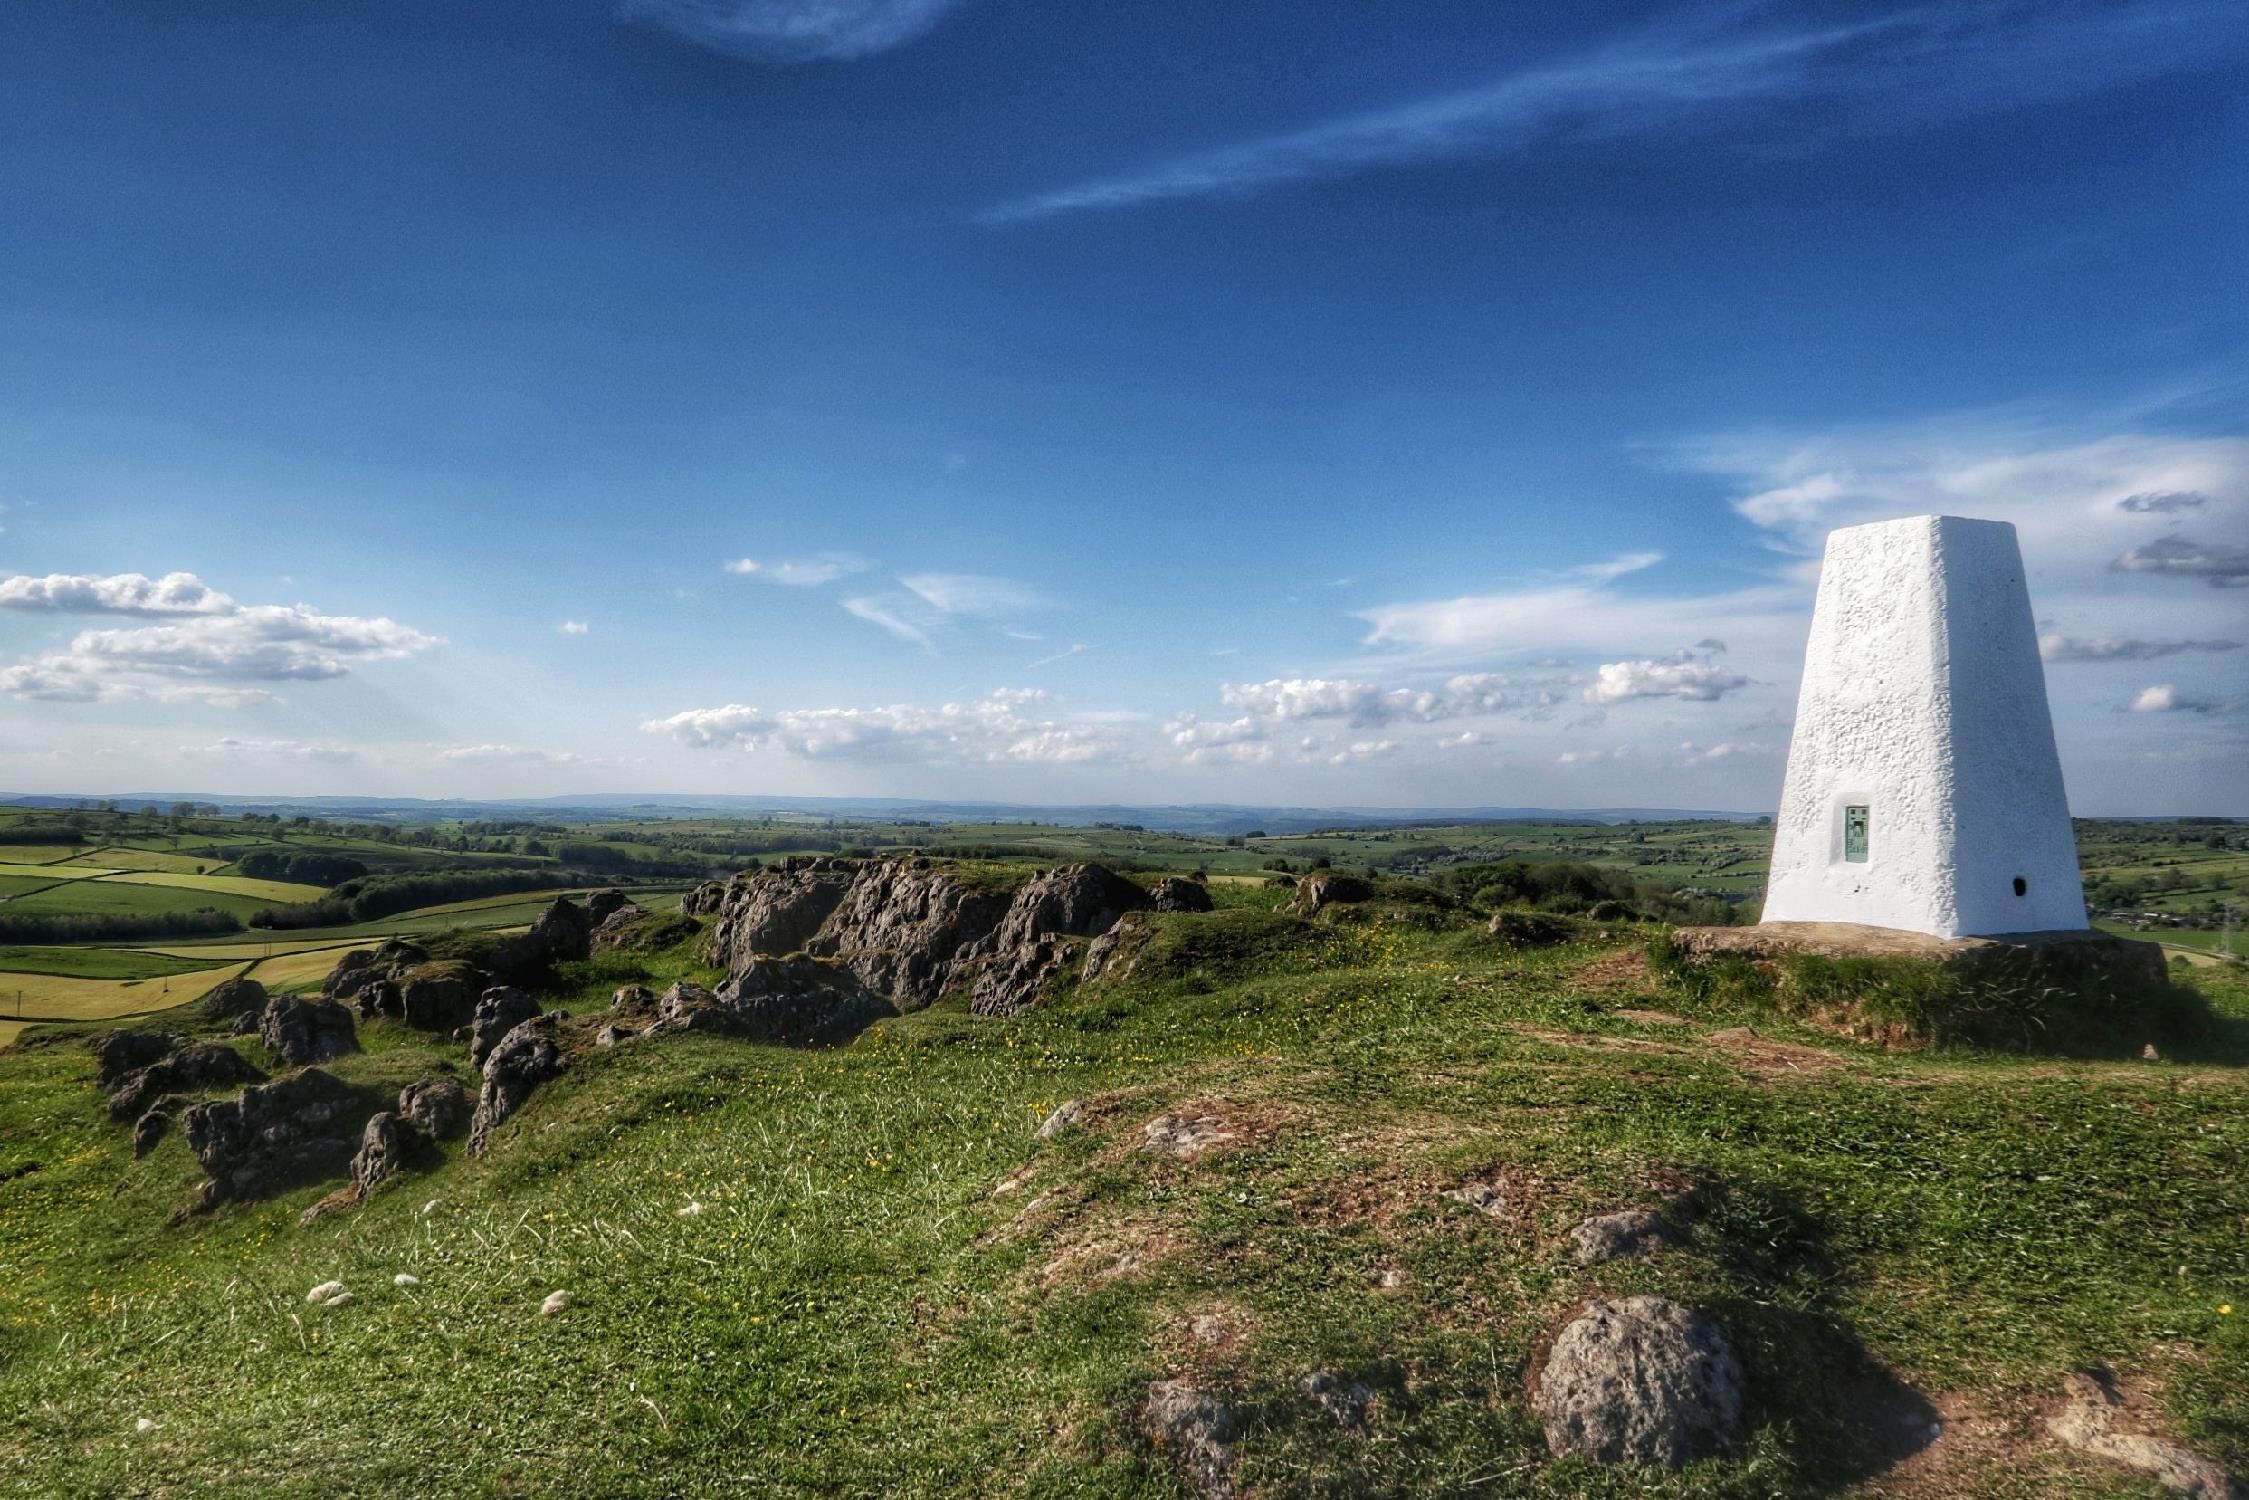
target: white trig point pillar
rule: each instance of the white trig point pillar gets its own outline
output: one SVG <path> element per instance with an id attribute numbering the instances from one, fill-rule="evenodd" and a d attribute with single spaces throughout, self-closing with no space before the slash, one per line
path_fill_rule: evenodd
<path id="1" fill-rule="evenodd" d="M 2083 893 L 2021 558 L 2012 524 L 1948 516 L 1923 516 L 1838 529 L 1827 539 L 1776 833 L 1763 921 L 1851 923 L 1951 937 L 2086 929 Z"/>

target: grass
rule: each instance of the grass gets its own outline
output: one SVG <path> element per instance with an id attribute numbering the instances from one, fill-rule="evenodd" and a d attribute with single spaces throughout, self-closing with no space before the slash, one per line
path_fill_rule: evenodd
<path id="1" fill-rule="evenodd" d="M 204 955 L 170 956 L 157 952 L 70 946 L 0 945 L 0 987 L 5 987 L 7 972 L 90 978 L 123 979 L 147 978 L 182 973 L 213 966 Z M 240 959 L 239 951 L 219 956 L 232 962 Z"/>
<path id="2" fill-rule="evenodd" d="M 221 981 L 244 971 L 242 966 L 204 968 L 185 975 L 142 978 L 106 979 L 23 973 L 0 974 L 0 1016 L 37 1021 L 85 1021 L 114 1019 L 151 1013 L 189 1004 Z"/>
<path id="3" fill-rule="evenodd" d="M 2219 1024 L 2189 1065 L 1954 1049 L 1885 1053 L 1712 997 L 1670 1024 L 1640 1010 L 1668 1000 L 1631 962 L 1637 939 L 1511 951 L 1430 912 L 1341 913 L 1305 924 L 1257 908 L 1159 919 L 1131 980 L 1079 989 L 1011 1022 L 970 1017 L 953 1000 L 816 1052 L 689 1037 L 594 1052 L 537 1094 L 481 1161 L 451 1160 L 305 1230 L 294 1219 L 319 1187 L 166 1227 L 198 1175 L 176 1137 L 139 1162 L 102 1114 L 82 1050 L 43 1044 L 0 1057 L 0 1486 L 66 1493 L 700 1495 L 732 1492 L 1173 1496 L 1179 1483 L 1133 1415 L 1149 1379 L 1187 1372 L 1245 1413 L 1241 1481 L 1272 1494 L 1764 1495 L 1853 1490 L 1876 1473 L 1846 1424 L 1843 1394 L 1870 1361 L 2015 1433 L 2074 1364 L 2104 1359 L 2154 1398 L 2175 1434 L 2236 1469 L 2249 1467 L 2249 1430 L 2230 1394 L 2249 1385 L 2247 1304 L 2249 991 L 2231 974 L 2204 978 Z M 1592 1288 L 1675 1296 L 1725 1321 L 1747 1363 L 1753 1432 L 1735 1455 L 1677 1476 L 1615 1476 L 1547 1462 L 1524 1401 L 1523 1376 L 1541 1333 Z M 1703 1206 L 1683 1249 L 1584 1271 L 1561 1248 L 1577 1216 L 1664 1197 L 1693 1181 Z M 2030 1442 L 1963 1454 L 1935 1494 L 2139 1493 Z M 334 1071 L 378 1091 L 464 1062 L 458 1046 L 376 1022 Z M 1146 1120 L 1183 1106 L 1220 1113 L 1242 1131 L 1235 1147 L 1182 1163 L 1136 1150 Z M 685 948 L 580 965 L 559 1000 L 583 1014 L 626 979 L 705 978 Z M 1295 1387 L 1313 1367 L 1339 1368 L 1379 1392 L 1384 1410 L 1365 1437 L 1336 1428 Z M 1440 1196 L 1469 1178 L 1512 1184 L 1517 1215 L 1488 1219 Z M 1042 1144 L 1036 1123 L 1065 1097 L 1094 1100 L 1082 1129 Z M 1240 1331 L 1222 1348 L 1186 1336 L 1188 1317 L 1218 1311 Z M 335 1275 L 355 1291 L 350 1307 L 307 1309 L 304 1289 Z M 535 1310 L 558 1287 L 576 1300 L 555 1319 Z"/>
<path id="4" fill-rule="evenodd" d="M 10 900 L 5 908 L 9 914 L 137 914 L 183 912 L 209 908 L 225 911 L 245 919 L 272 904 L 266 899 L 205 889 L 173 887 L 123 879 L 88 879 L 65 881 Z"/>
<path id="5" fill-rule="evenodd" d="M 218 869 L 224 862 L 209 855 L 200 856 L 111 844 L 85 850 L 64 864 L 63 868 L 71 868 L 81 864 L 114 870 L 167 872 L 193 875 Z"/>
<path id="6" fill-rule="evenodd" d="M 250 898 L 266 904 L 314 901 L 326 894 L 326 888 L 305 884 L 238 876 L 187 874 L 157 870 L 153 871 L 129 871 L 108 877 L 107 883 L 168 888 Z"/>
<path id="7" fill-rule="evenodd" d="M 84 846 L 11 844 L 0 844 L 0 854 L 4 854 L 9 863 L 17 865 L 39 865 L 65 860 L 84 853 Z"/>
<path id="8" fill-rule="evenodd" d="M 115 872 L 115 866 L 90 867 L 70 866 L 25 862 L 12 858 L 0 861 L 0 876 L 35 879 L 43 883 L 82 880 L 93 876 Z M 3 851 L 12 857 L 20 851 L 16 846 L 9 846 Z"/>

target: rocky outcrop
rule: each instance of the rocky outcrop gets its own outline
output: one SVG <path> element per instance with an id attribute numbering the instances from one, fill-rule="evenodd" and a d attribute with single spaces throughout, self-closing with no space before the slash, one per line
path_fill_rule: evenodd
<path id="1" fill-rule="evenodd" d="M 523 990 L 510 986 L 499 986 L 485 990 L 476 1002 L 468 1027 L 469 1059 L 471 1067 L 480 1071 L 490 1054 L 503 1038 L 518 1025 L 539 1015 L 542 1009 L 537 999 Z"/>
<path id="2" fill-rule="evenodd" d="M 292 1067 L 303 1067 L 360 1051 L 352 1011 L 334 1000 L 284 995 L 269 999 L 259 1019 L 258 1033 L 261 1044 Z"/>
<path id="3" fill-rule="evenodd" d="M 245 1014 L 262 1012 L 267 1002 L 267 991 L 259 981 L 242 975 L 223 981 L 206 992 L 197 1006 L 204 1019 L 215 1022 L 230 1022 Z"/>
<path id="4" fill-rule="evenodd" d="M 566 1018 L 559 1011 L 524 1021 L 508 1033 L 487 1057 L 482 1069 L 483 1087 L 471 1120 L 467 1150 L 471 1156 L 483 1154 L 499 1127 L 540 1084 L 560 1074 L 567 1065 L 567 1056 L 560 1044 L 559 1029 Z"/>
<path id="5" fill-rule="evenodd" d="M 1303 915 L 1314 915 L 1332 905 L 1363 903 L 1372 899 L 1375 893 L 1372 883 L 1360 877 L 1324 871 L 1307 874 L 1298 884 L 1289 909 Z"/>
<path id="6" fill-rule="evenodd" d="M 679 908 L 683 915 L 699 918 L 716 914 L 723 904 L 728 890 L 728 881 L 710 880 L 695 887 L 682 898 Z"/>
<path id="7" fill-rule="evenodd" d="M 471 1107 L 465 1092 L 460 1085 L 448 1079 L 425 1079 L 405 1086 L 398 1095 L 396 1111 L 431 1140 L 442 1140 L 458 1133 L 470 1115 Z"/>
<path id="8" fill-rule="evenodd" d="M 119 1121 L 137 1120 L 166 1095 L 201 1092 L 257 1080 L 264 1076 L 231 1047 L 219 1043 L 185 1044 L 116 1078 L 107 1102 L 111 1119 Z"/>
<path id="9" fill-rule="evenodd" d="M 135 1124 L 132 1139 L 133 1156 L 137 1159 L 145 1156 L 157 1146 L 168 1132 L 172 1123 L 169 1115 L 162 1111 L 152 1109 L 140 1117 Z"/>
<path id="10" fill-rule="evenodd" d="M 1649 1209 L 1631 1209 L 1599 1215 L 1584 1220 L 1572 1229 L 1570 1239 L 1573 1258 L 1582 1265 L 1645 1257 L 1678 1242 L 1677 1232 L 1663 1216 Z"/>
<path id="11" fill-rule="evenodd" d="M 648 914 L 646 910 L 620 892 L 612 890 L 598 893 L 589 901 L 588 912 L 594 923 L 590 939 L 591 950 L 598 951 L 618 947 L 632 937 Z"/>
<path id="12" fill-rule="evenodd" d="M 589 956 L 595 920 L 586 909 L 567 897 L 558 897 L 515 944 L 517 951 L 528 960 L 548 963 L 583 960 Z"/>
<path id="13" fill-rule="evenodd" d="M 1163 877 L 1151 883 L 1148 889 L 1149 907 L 1156 912 L 1208 912 L 1213 910 L 1213 901 L 1206 886 L 1197 882 L 1177 877 Z"/>
<path id="14" fill-rule="evenodd" d="M 392 1111 L 381 1111 L 369 1118 L 362 1132 L 360 1147 L 351 1162 L 352 1189 L 361 1200 L 383 1182 L 400 1171 L 410 1160 L 427 1149 L 427 1142 L 412 1122 Z"/>
<path id="15" fill-rule="evenodd" d="M 200 1206 L 208 1208 L 230 1200 L 252 1200 L 345 1170 L 354 1155 L 365 1105 L 357 1091 L 316 1066 L 279 1080 L 246 1088 L 238 1097 L 195 1105 L 184 1112 L 180 1123 L 188 1146 L 207 1175 Z"/>
<path id="16" fill-rule="evenodd" d="M 396 979 L 429 959 L 426 950 L 400 939 L 389 939 L 375 949 L 355 949 L 344 954 L 322 985 L 321 996 L 351 1005 L 362 1018 L 399 1014 Z"/>
<path id="17" fill-rule="evenodd" d="M 86 1043 L 96 1062 L 97 1081 L 104 1090 L 113 1090 L 127 1075 L 151 1064 L 179 1049 L 185 1041 L 178 1034 L 127 1029 L 119 1029 L 98 1033 Z"/>
<path id="18" fill-rule="evenodd" d="M 462 959 L 429 961 L 404 970 L 394 977 L 398 998 L 398 1014 L 407 1024 L 425 1030 L 448 1032 L 468 1021 L 485 986 L 486 975 L 474 965 Z"/>
<path id="19" fill-rule="evenodd" d="M 858 866 L 850 861 L 820 857 L 790 858 L 750 877 L 738 877 L 725 885 L 707 950 L 715 966 L 732 970 L 759 956 L 782 956 L 802 950 L 832 914 L 858 875 Z"/>
<path id="20" fill-rule="evenodd" d="M 952 873 L 918 860 L 864 862 L 824 926 L 802 946 L 807 953 L 836 961 L 868 989 L 906 1011 L 930 1004 L 949 987 L 958 969 L 997 926 L 1007 908 L 1006 894 L 966 883 Z"/>
<path id="21" fill-rule="evenodd" d="M 1067 968 L 1077 949 L 1061 939 L 1095 937 L 1110 930 L 1127 913 L 1149 907 L 1148 892 L 1099 865 L 1073 864 L 1046 871 L 1018 889 L 998 929 L 982 946 L 988 960 L 976 983 L 971 1009 L 981 1015 L 1012 1015 L 1034 1004 L 1046 986 Z"/>
<path id="22" fill-rule="evenodd" d="M 1637 1296 L 1615 1301 L 1596 1299 L 1560 1331 L 1538 1376 L 1534 1401 L 1551 1452 L 1601 1462 L 1678 1466 L 1725 1448 L 1740 1431 L 1743 1375 L 1729 1340 L 1716 1324 L 1661 1297 Z"/>

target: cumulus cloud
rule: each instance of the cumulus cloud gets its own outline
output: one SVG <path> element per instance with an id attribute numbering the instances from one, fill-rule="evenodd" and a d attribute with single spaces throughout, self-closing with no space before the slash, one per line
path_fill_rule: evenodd
<path id="1" fill-rule="evenodd" d="M 2209 497 L 2199 491 L 2138 491 L 2117 502 L 2122 511 L 2137 513 L 2173 513 L 2190 510 L 2201 510 L 2209 504 Z"/>
<path id="2" fill-rule="evenodd" d="M 141 575 L 16 577 L 0 580 L 0 595 L 15 609 L 156 617 L 161 623 L 80 631 L 65 650 L 0 670 L 0 693 L 62 702 L 113 699 L 196 700 L 231 706 L 274 700 L 271 691 L 240 684 L 340 678 L 358 664 L 408 657 L 438 644 L 437 638 L 386 618 L 322 615 L 306 605 L 241 605 L 187 574 L 175 573 L 154 581 Z"/>
<path id="3" fill-rule="evenodd" d="M 0 580 L 0 607 L 19 610 L 64 613 L 104 613 L 143 616 L 231 613 L 236 607 L 235 600 L 206 586 L 194 573 L 174 572 L 155 580 L 137 572 L 104 576 L 52 574 L 41 577 L 19 575 Z"/>
<path id="4" fill-rule="evenodd" d="M 1607 663 L 1598 666 L 1594 681 L 1582 691 L 1587 704 L 1609 705 L 1640 698 L 1672 698 L 1691 701 L 1716 701 L 1750 683 L 1748 676 L 1700 660 L 1674 660 L 1665 661 L 1643 660 Z"/>
<path id="5" fill-rule="evenodd" d="M 2143 639 L 2124 637 L 2080 638 L 2054 634 L 2042 634 L 2038 637 L 2041 659 L 2054 663 L 2141 661 L 2181 654 L 2220 652 L 2239 649 L 2241 642 L 2225 639 Z"/>
<path id="6" fill-rule="evenodd" d="M 622 19 L 663 28 L 711 50 L 762 62 L 785 63 L 850 60 L 882 52 L 921 38 L 958 6 L 962 0 L 622 0 L 618 12 Z"/>
<path id="7" fill-rule="evenodd" d="M 556 627 L 558 632 L 567 636 L 581 637 L 590 634 L 590 627 L 587 622 L 565 620 Z"/>
<path id="8" fill-rule="evenodd" d="M 2202 544 L 2174 535 L 2134 547 L 2117 558 L 2113 565 L 2117 571 L 2205 578 L 2213 587 L 2232 588 L 2249 586 L 2249 547 L 2229 544 Z"/>
<path id="9" fill-rule="evenodd" d="M 2213 700 L 2183 691 L 2173 684 L 2163 683 L 2144 688 L 2130 703 L 2129 711 L 2135 713 L 2209 712 L 2220 706 Z"/>
<path id="10" fill-rule="evenodd" d="M 1721 742 L 1705 745 L 1690 740 L 1681 742 L 1676 749 L 1682 760 L 1690 764 L 1769 756 L 1774 753 L 1772 746 L 1753 742 Z"/>
<path id="11" fill-rule="evenodd" d="M 880 707 L 795 709 L 768 713 L 743 704 L 689 710 L 642 724 L 643 731 L 663 735 L 694 749 L 776 750 L 800 758 L 902 758 L 957 761 L 1074 763 L 1116 756 L 1123 748 L 1114 730 L 1098 724 L 1070 723 L 1046 713 L 1047 695 L 1036 689 L 997 690 L 984 699 L 931 706 L 901 704 Z"/>
<path id="12" fill-rule="evenodd" d="M 726 572 L 792 587 L 816 587 L 868 570 L 872 565 L 868 560 L 855 554 L 840 552 L 825 552 L 797 559 L 762 560 L 746 557 L 730 560 L 723 566 Z"/>

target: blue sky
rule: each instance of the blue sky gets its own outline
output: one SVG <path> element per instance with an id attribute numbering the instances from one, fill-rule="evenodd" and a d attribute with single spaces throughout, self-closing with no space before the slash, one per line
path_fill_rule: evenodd
<path id="1" fill-rule="evenodd" d="M 1820 541 L 1831 526 L 1934 509 L 2013 520 L 2022 533 L 2073 803 L 2081 812 L 2249 811 L 2249 193 L 2248 23 L 2222 3 L 1502 7 L 1467 3 L 1061 6 L 1046 0 L 654 0 L 323 7 L 184 1 L 7 7 L 0 22 L 0 789 L 522 794 L 629 789 L 1089 800 L 1770 807 L 1776 802 Z"/>

